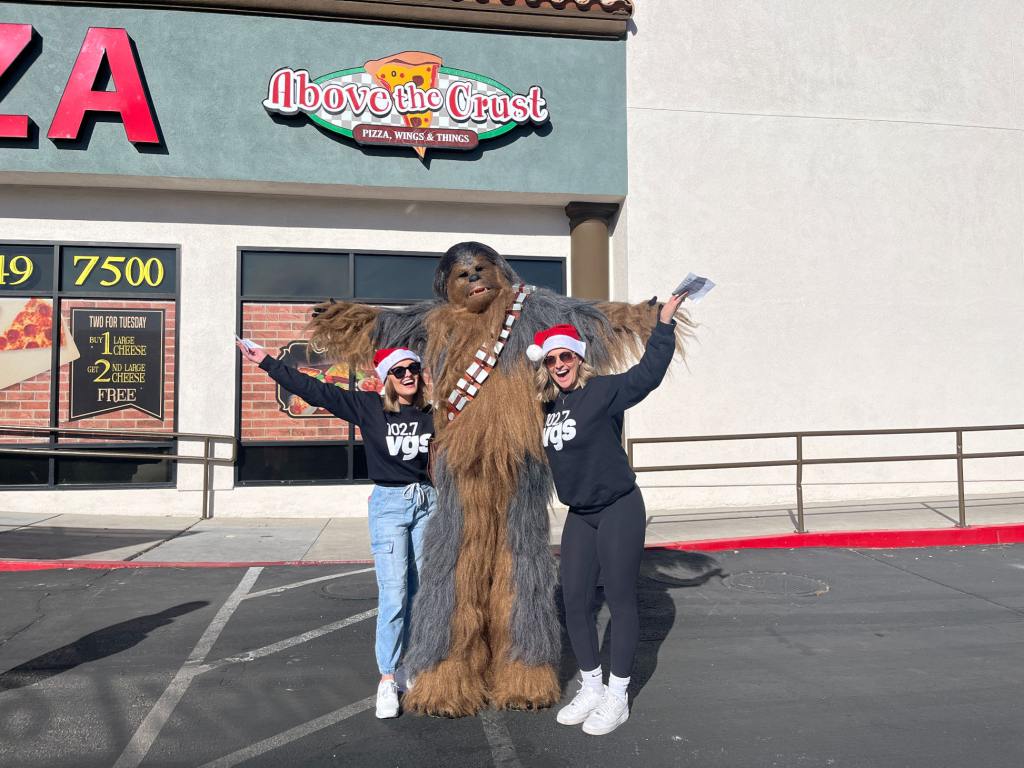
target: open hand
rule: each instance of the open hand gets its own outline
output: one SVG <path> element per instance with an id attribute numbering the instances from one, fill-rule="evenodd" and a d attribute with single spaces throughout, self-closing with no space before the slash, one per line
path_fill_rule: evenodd
<path id="1" fill-rule="evenodd" d="M 667 324 L 672 322 L 675 314 L 686 297 L 687 293 L 685 292 L 680 294 L 671 296 L 662 307 L 659 314 L 659 321 Z"/>
<path id="2" fill-rule="evenodd" d="M 258 365 L 267 355 L 266 351 L 259 347 L 249 348 L 237 340 L 235 343 L 244 358 L 249 361 Z"/>

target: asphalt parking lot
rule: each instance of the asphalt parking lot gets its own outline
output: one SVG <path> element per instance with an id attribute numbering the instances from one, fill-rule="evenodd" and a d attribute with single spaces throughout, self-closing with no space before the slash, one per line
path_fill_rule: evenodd
<path id="1" fill-rule="evenodd" d="M 1024 544 L 992 547 L 889 550 L 753 550 L 703 555 L 652 550 L 645 560 L 641 591 L 642 646 L 634 673 L 632 719 L 610 736 L 592 737 L 555 723 L 553 712 L 494 712 L 457 720 L 410 716 L 379 722 L 371 710 L 376 681 L 372 645 L 376 588 L 368 566 L 61 570 L 0 574 L 0 765 L 9 766 L 412 766 L 722 766 L 952 767 L 1019 768 L 1024 762 L 1019 703 L 1024 689 Z M 566 701 L 574 694 L 572 657 L 565 653 L 562 666 Z"/>

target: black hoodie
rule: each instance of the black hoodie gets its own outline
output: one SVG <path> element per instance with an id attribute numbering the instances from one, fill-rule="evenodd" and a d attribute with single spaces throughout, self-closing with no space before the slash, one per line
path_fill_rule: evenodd
<path id="1" fill-rule="evenodd" d="M 398 413 L 385 412 L 380 394 L 372 392 L 350 391 L 319 381 L 267 355 L 260 365 L 272 378 L 290 392 L 298 395 L 312 405 L 325 408 L 338 417 L 360 427 L 366 450 L 368 474 L 373 483 L 384 486 L 403 486 L 412 483 L 430 483 L 428 472 L 428 447 L 433 431 L 433 418 L 430 408 L 424 410 L 411 405 L 401 405 Z"/>
<path id="2" fill-rule="evenodd" d="M 554 401 L 544 404 L 545 419 L 543 441 L 559 500 L 573 512 L 583 514 L 599 510 L 631 492 L 636 486 L 636 479 L 621 444 L 624 411 L 640 402 L 661 383 L 673 356 L 675 347 L 674 322 L 666 324 L 659 321 L 652 333 L 639 363 L 622 374 L 593 377 L 583 388 L 559 393 Z"/>

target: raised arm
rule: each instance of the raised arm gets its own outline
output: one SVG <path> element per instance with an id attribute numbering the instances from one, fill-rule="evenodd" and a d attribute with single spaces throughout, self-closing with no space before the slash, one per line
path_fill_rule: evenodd
<path id="1" fill-rule="evenodd" d="M 246 346 L 242 341 L 237 341 L 236 346 L 246 360 L 257 365 L 271 376 L 276 382 L 314 406 L 325 408 L 338 417 L 356 424 L 361 424 L 363 413 L 359 394 L 343 390 L 332 384 L 321 382 L 286 365 L 267 354 L 265 350 L 257 346 Z"/>
<path id="2" fill-rule="evenodd" d="M 311 405 L 324 408 L 339 418 L 360 426 L 364 420 L 360 401 L 362 393 L 345 390 L 335 385 L 322 382 L 291 367 L 268 355 L 258 364 L 271 378 L 290 392 L 296 394 Z"/>
<path id="3" fill-rule="evenodd" d="M 601 385 L 608 388 L 608 411 L 614 413 L 621 412 L 637 404 L 661 384 L 673 357 L 675 336 L 674 331 L 675 322 L 669 317 L 669 322 L 659 321 L 648 339 L 644 353 L 637 364 L 624 373 L 605 377 Z"/>

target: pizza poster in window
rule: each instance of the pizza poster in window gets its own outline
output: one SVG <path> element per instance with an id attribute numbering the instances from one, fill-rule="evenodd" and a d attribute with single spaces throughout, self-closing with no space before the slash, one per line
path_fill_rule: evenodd
<path id="1" fill-rule="evenodd" d="M 277 358 L 283 363 L 322 382 L 335 385 L 347 391 L 350 387 L 350 370 L 348 365 L 343 363 L 333 363 L 311 349 L 307 341 L 291 341 L 281 347 L 281 353 Z M 298 395 L 290 392 L 283 386 L 277 384 L 276 391 L 277 401 L 282 411 L 291 417 L 300 419 L 309 418 L 332 417 L 331 413 L 325 409 L 311 405 Z M 382 384 L 373 371 L 356 370 L 353 377 L 355 389 L 362 391 L 380 392 Z"/>
<path id="2" fill-rule="evenodd" d="M 1 298 L 0 303 L 0 390 L 31 378 L 50 369 L 52 360 L 54 321 L 53 300 L 44 298 Z M 78 359 L 79 351 L 62 320 L 59 335 L 59 364 L 64 365 Z"/>

